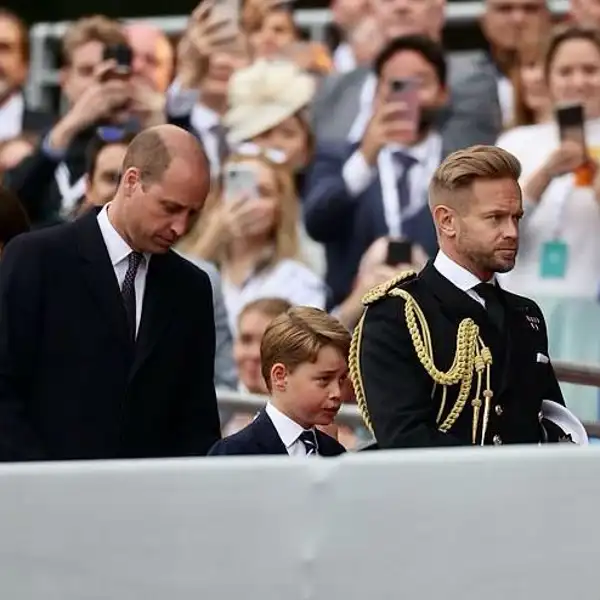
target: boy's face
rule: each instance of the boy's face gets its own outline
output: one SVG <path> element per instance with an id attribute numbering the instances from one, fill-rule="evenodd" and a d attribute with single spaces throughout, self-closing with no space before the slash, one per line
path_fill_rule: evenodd
<path id="1" fill-rule="evenodd" d="M 335 348 L 331 346 L 325 346 L 319 352 L 316 362 L 312 363 L 308 362 L 301 364 L 291 372 L 287 371 L 283 375 L 285 390 L 281 393 L 277 393 L 278 398 L 285 404 L 290 416 L 297 422 L 306 428 L 316 425 L 327 425 L 332 423 L 340 408 L 348 374 L 347 359 Z"/>

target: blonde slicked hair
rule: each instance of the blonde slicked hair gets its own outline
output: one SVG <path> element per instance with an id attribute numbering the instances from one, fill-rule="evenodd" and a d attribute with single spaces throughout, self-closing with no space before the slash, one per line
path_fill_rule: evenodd
<path id="1" fill-rule="evenodd" d="M 511 179 L 518 182 L 521 172 L 521 165 L 518 159 L 510 153 L 496 146 L 477 145 L 457 151 L 449 155 L 436 170 L 429 185 L 429 201 L 431 209 L 440 204 L 447 204 L 452 201 L 452 196 L 460 195 L 460 192 L 468 190 L 476 180 L 488 180 Z"/>

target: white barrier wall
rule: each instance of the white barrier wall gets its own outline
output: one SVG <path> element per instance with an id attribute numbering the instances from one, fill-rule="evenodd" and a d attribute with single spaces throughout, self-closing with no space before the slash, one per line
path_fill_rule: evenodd
<path id="1" fill-rule="evenodd" d="M 4 600 L 310 600 L 482 600 L 556 600 L 596 596 L 600 532 L 600 451 L 593 448 L 547 447 L 381 453 L 346 456 L 339 460 L 262 458 L 8 466 L 0 467 L 0 597 Z"/>

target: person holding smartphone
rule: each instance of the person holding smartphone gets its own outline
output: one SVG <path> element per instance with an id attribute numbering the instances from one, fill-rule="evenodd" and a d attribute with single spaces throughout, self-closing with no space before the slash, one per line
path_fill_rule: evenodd
<path id="1" fill-rule="evenodd" d="M 525 218 L 522 231 L 522 249 L 514 270 L 503 278 L 503 285 L 512 291 L 537 297 L 571 297 L 596 299 L 600 285 L 600 180 L 596 163 L 600 157 L 600 34 L 594 30 L 571 26 L 556 33 L 551 40 L 545 58 L 544 68 L 546 81 L 554 107 L 554 117 L 551 122 L 517 128 L 502 135 L 496 144 L 517 156 L 524 167 L 521 179 L 525 204 Z"/>
<path id="2" fill-rule="evenodd" d="M 216 263 L 221 271 L 225 299 L 232 333 L 237 332 L 238 316 L 246 304 L 260 298 L 269 297 L 282 298 L 295 305 L 306 305 L 324 309 L 326 301 L 326 289 L 321 279 L 300 260 L 298 236 L 299 203 L 293 190 L 292 175 L 285 164 L 276 162 L 270 154 L 262 151 L 245 154 L 241 153 L 233 154 L 224 165 L 223 185 L 209 199 L 204 216 L 181 246 L 182 253 Z"/>
<path id="3" fill-rule="evenodd" d="M 382 236 L 401 237 L 421 246 L 430 257 L 436 253 L 437 245 L 433 223 L 427 203 L 427 184 L 434 171 L 451 148 L 462 145 L 460 141 L 440 132 L 439 124 L 448 95 L 446 84 L 446 62 L 440 45 L 426 37 L 415 35 L 395 39 L 382 50 L 375 62 L 375 72 L 377 76 L 375 109 L 358 144 L 349 142 L 320 144 L 307 179 L 304 199 L 306 228 L 311 238 L 325 245 L 327 257 L 327 282 L 333 293 L 333 307 L 343 301 L 351 291 L 361 257 L 373 242 Z"/>
<path id="4" fill-rule="evenodd" d="M 50 225 L 67 219 L 85 193 L 85 151 L 92 137 L 99 135 L 108 141 L 116 141 L 123 133 L 123 125 L 134 117 L 137 121 L 136 129 L 164 123 L 164 105 L 153 95 L 141 93 L 130 78 L 131 52 L 121 25 L 117 22 L 101 16 L 83 18 L 71 24 L 63 39 L 62 49 L 64 65 L 61 71 L 61 88 L 70 106 L 65 114 L 43 138 L 33 154 L 5 175 L 5 183 L 21 200 L 34 226 Z"/>

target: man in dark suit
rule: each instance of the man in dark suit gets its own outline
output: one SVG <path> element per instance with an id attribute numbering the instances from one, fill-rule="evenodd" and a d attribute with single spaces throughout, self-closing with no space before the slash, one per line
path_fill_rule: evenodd
<path id="1" fill-rule="evenodd" d="M 442 48 L 427 37 L 414 35 L 396 38 L 382 50 L 375 62 L 374 69 L 377 76 L 376 111 L 359 142 L 322 143 L 318 147 L 308 179 L 305 201 L 305 221 L 309 236 L 325 245 L 327 260 L 327 282 L 332 292 L 333 306 L 338 305 L 349 293 L 363 254 L 375 240 L 383 236 L 403 237 L 420 246 L 432 257 L 437 249 L 436 235 L 427 201 L 427 183 L 445 155 L 461 146 L 460 139 L 453 138 L 438 122 L 447 97 L 446 64 Z M 394 86 L 410 80 L 416 81 L 417 89 L 410 92 L 394 92 Z M 408 101 L 415 104 L 407 110 Z"/>
<path id="2" fill-rule="evenodd" d="M 553 442 L 566 437 L 561 429 L 543 420 L 543 400 L 564 406 L 563 398 L 548 355 L 548 342 L 544 317 L 534 301 L 508 293 L 498 287 L 494 274 L 509 271 L 514 266 L 518 245 L 518 223 L 523 213 L 519 183 L 520 166 L 516 158 L 500 148 L 481 146 L 454 153 L 435 172 L 430 188 L 430 201 L 438 234 L 440 253 L 419 275 L 412 273 L 377 287 L 364 298 L 368 308 L 354 334 L 350 369 L 359 405 L 381 448 Z"/>
<path id="3" fill-rule="evenodd" d="M 209 163 L 195 138 L 181 129 L 165 125 L 143 131 L 131 144 L 124 159 L 122 179 L 113 201 L 99 211 L 89 211 L 79 221 L 19 236 L 4 251 L 0 276 L 0 461 L 164 457 L 204 454 L 221 435 L 213 382 L 215 339 L 211 285 L 205 273 L 169 249 L 186 232 L 203 205 L 209 189 Z"/>

